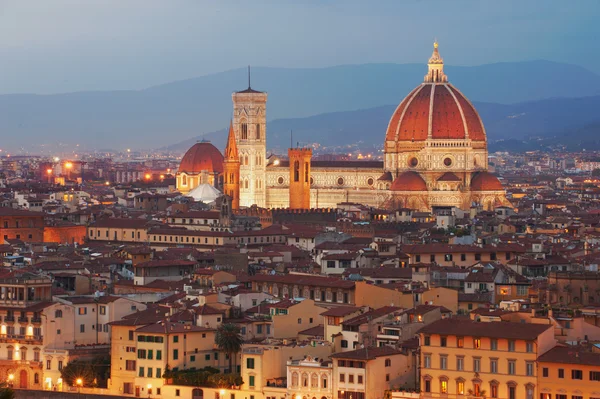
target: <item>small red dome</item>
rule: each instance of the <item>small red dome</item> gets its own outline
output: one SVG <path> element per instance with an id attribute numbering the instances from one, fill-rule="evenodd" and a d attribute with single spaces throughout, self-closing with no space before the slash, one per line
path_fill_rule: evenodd
<path id="1" fill-rule="evenodd" d="M 471 191 L 498 191 L 504 189 L 501 183 L 496 176 L 488 172 L 479 172 L 473 176 L 471 182 Z"/>
<path id="2" fill-rule="evenodd" d="M 463 94 L 449 83 L 423 83 L 411 92 L 399 105 L 390 119 L 386 134 L 386 141 L 425 141 L 429 136 L 433 139 L 463 139 L 468 138 L 473 141 L 486 141 L 486 136 L 483 124 L 476 110 Z"/>
<path id="3" fill-rule="evenodd" d="M 223 167 L 224 157 L 216 147 L 209 142 L 198 142 L 191 147 L 185 154 L 182 159 L 178 170 L 179 172 L 194 173 L 198 173 L 202 171 L 223 173 Z"/>
<path id="4" fill-rule="evenodd" d="M 392 184 L 390 188 L 391 191 L 427 191 L 427 186 L 425 182 L 421 176 L 417 173 L 413 171 L 406 171 L 396 177 Z"/>

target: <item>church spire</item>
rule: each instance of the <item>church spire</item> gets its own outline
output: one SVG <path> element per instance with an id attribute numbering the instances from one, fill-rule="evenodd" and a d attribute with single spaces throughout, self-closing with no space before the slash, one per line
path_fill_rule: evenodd
<path id="1" fill-rule="evenodd" d="M 230 120 L 230 124 L 227 144 L 225 150 L 225 161 L 239 161 L 239 157 L 238 152 L 236 140 L 232 122 Z"/>
<path id="2" fill-rule="evenodd" d="M 447 77 L 444 73 L 444 64 L 443 59 L 440 55 L 438 49 L 439 45 L 436 39 L 433 45 L 434 49 L 432 55 L 429 59 L 428 64 L 428 73 L 425 77 L 424 82 L 429 83 L 445 83 L 448 81 Z"/>

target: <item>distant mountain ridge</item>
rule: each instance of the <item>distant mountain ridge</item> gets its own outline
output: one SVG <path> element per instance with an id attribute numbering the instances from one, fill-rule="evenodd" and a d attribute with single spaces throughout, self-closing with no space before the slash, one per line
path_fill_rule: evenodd
<path id="1" fill-rule="evenodd" d="M 246 87 L 246 69 L 237 69 L 216 74 L 160 85 L 137 91 L 84 92 L 50 95 L 19 94 L 15 95 L 0 95 L 0 130 L 3 136 L 2 148 L 61 143 L 81 144 L 81 148 L 126 148 L 149 149 L 164 146 L 226 127 L 231 116 L 231 93 Z M 420 64 L 367 64 L 308 69 L 252 68 L 252 87 L 269 93 L 267 115 L 269 120 L 299 118 L 352 110 L 366 110 L 399 103 L 407 93 L 420 83 L 427 67 Z M 480 103 L 510 104 L 553 98 L 572 98 L 600 95 L 600 80 L 598 75 L 578 66 L 544 61 L 490 64 L 472 67 L 445 66 L 450 81 L 471 100 Z M 382 134 L 377 126 L 365 126 L 370 134 Z M 270 132 L 279 134 L 277 128 L 270 128 Z M 479 104 L 480 113 L 486 107 Z"/>
<path id="2" fill-rule="evenodd" d="M 545 143 L 577 142 L 578 136 L 589 141 L 600 141 L 594 137 L 594 126 L 600 126 L 600 116 L 595 113 L 600 107 L 600 96 L 569 99 L 567 98 L 541 100 L 508 105 L 488 103 L 474 103 L 484 123 L 488 138 L 488 142 L 493 143 L 500 140 L 530 140 L 542 137 Z M 382 145 L 389 120 L 397 105 L 387 105 L 362 110 L 327 113 L 304 118 L 277 119 L 269 122 L 267 131 L 268 137 L 268 147 L 283 151 L 290 143 L 290 131 L 293 131 L 294 142 L 299 141 L 303 144 L 316 143 L 327 146 L 335 146 L 341 143 L 354 143 L 361 142 L 367 145 Z M 195 137 L 166 147 L 169 151 L 185 152 L 196 140 L 207 139 L 221 149 L 225 146 L 226 130 L 222 129 L 205 135 Z M 494 148 L 503 149 L 502 145 Z M 568 133 L 570 138 L 563 137 Z M 513 151 L 518 147 L 510 147 Z"/>

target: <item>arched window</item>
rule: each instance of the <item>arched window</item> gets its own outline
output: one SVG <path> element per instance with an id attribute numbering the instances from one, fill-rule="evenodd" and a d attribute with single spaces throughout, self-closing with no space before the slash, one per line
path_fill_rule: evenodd
<path id="1" fill-rule="evenodd" d="M 195 399 L 202 399 L 203 397 L 203 390 L 198 388 L 196 388 L 192 390 L 192 398 Z"/>
<path id="2" fill-rule="evenodd" d="M 303 373 L 302 376 L 302 386 L 304 387 L 308 387 L 308 375 L 305 373 Z"/>
<path id="3" fill-rule="evenodd" d="M 298 373 L 294 372 L 293 374 L 292 372 L 292 385 L 293 387 L 297 387 L 298 385 Z"/>
<path id="4" fill-rule="evenodd" d="M 62 318 L 63 316 L 62 310 L 58 309 L 60 310 L 56 310 L 55 313 L 55 318 Z"/>

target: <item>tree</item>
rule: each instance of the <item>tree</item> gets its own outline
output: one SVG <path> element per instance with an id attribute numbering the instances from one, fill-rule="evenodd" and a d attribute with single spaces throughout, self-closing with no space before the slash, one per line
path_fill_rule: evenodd
<path id="1" fill-rule="evenodd" d="M 15 395 L 15 391 L 5 383 L 0 383 L 0 399 L 14 399 Z"/>
<path id="2" fill-rule="evenodd" d="M 215 341 L 220 350 L 226 353 L 229 357 L 229 366 L 230 374 L 234 372 L 232 365 L 233 356 L 240 352 L 243 341 L 240 331 L 240 328 L 234 324 L 228 323 L 226 324 L 221 324 L 217 329 Z"/>

